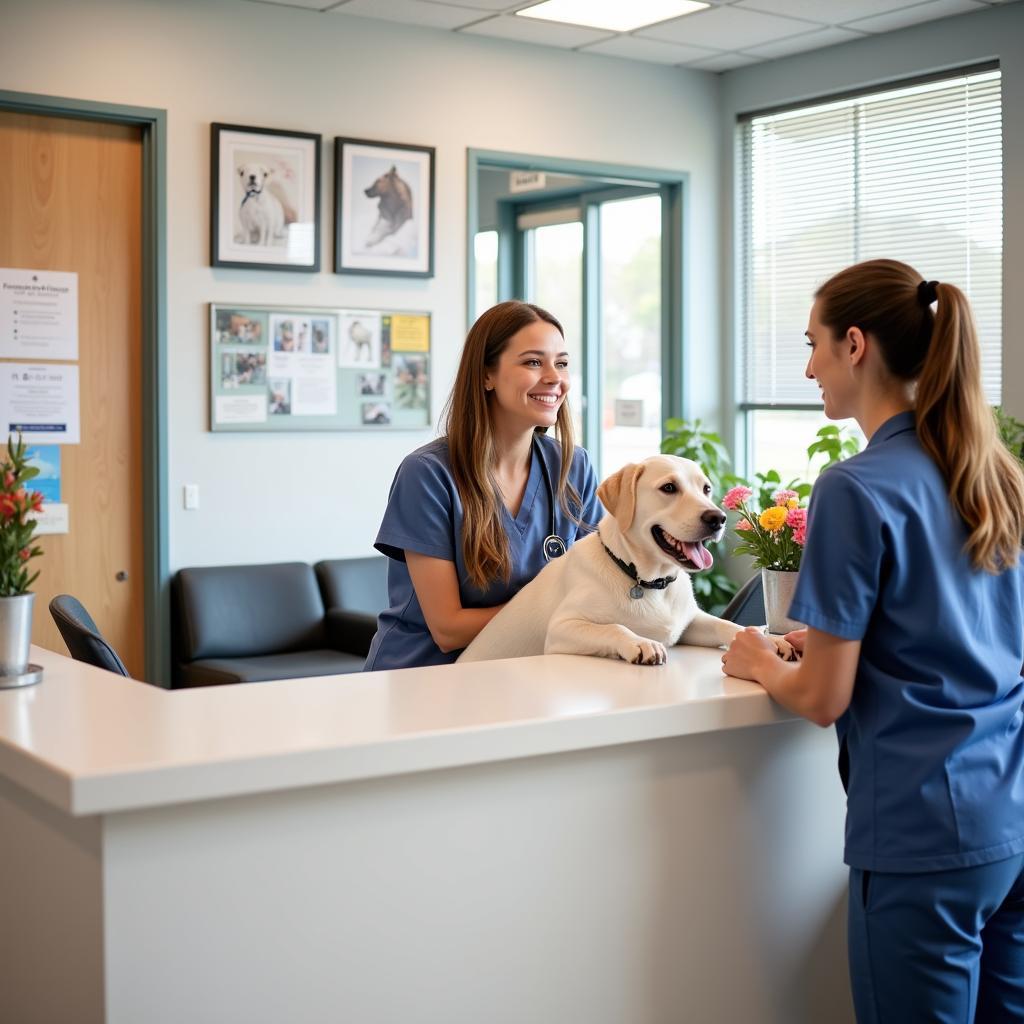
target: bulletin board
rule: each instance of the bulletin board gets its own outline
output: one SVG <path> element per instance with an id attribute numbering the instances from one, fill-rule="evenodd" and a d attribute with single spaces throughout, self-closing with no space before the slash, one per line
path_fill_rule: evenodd
<path id="1" fill-rule="evenodd" d="M 354 430 L 377 431 L 422 429 L 430 426 L 430 314 L 421 312 L 292 306 L 210 304 L 210 430 L 215 431 L 321 431 Z"/>

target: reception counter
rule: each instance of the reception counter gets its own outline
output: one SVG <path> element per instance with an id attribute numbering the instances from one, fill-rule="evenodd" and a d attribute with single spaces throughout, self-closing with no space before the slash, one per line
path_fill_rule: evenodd
<path id="1" fill-rule="evenodd" d="M 32 659 L 46 670 L 41 685 L 0 695 L 0 1021 L 134 1024 L 260 1022 L 622 1024 L 851 1022 L 845 962 L 842 847 L 843 794 L 835 773 L 835 736 L 782 712 L 758 686 L 722 677 L 718 651 L 678 646 L 662 668 L 564 656 L 168 692 L 109 674 L 34 647 Z"/>

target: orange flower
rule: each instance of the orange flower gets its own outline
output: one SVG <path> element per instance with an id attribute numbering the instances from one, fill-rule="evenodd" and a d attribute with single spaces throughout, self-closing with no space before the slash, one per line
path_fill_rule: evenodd
<path id="1" fill-rule="evenodd" d="M 22 561 L 27 561 L 31 556 L 30 548 L 26 547 L 20 550 L 19 555 Z"/>

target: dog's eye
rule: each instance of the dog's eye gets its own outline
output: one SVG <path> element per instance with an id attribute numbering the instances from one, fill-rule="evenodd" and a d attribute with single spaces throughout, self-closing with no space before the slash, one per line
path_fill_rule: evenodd
<path id="1" fill-rule="evenodd" d="M 705 484 L 703 490 L 703 494 L 710 496 L 712 492 L 712 488 L 711 488 L 710 484 Z"/>
<path id="2" fill-rule="evenodd" d="M 671 494 L 676 492 L 677 488 L 675 484 L 671 482 L 668 482 L 661 486 L 660 490 L 665 493 Z"/>

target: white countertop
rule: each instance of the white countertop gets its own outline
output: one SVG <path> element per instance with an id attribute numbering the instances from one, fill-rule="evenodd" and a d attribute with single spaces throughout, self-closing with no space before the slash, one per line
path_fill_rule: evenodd
<path id="1" fill-rule="evenodd" d="M 31 660 L 46 670 L 41 684 L 18 690 L 0 690 L 0 774 L 71 815 L 87 815 L 408 773 L 785 721 L 793 717 L 776 705 L 758 685 L 722 676 L 719 650 L 690 647 L 671 648 L 666 667 L 636 666 L 606 659 L 560 655 L 482 663 L 168 691 L 84 665 L 58 654 L 33 646 Z"/>

